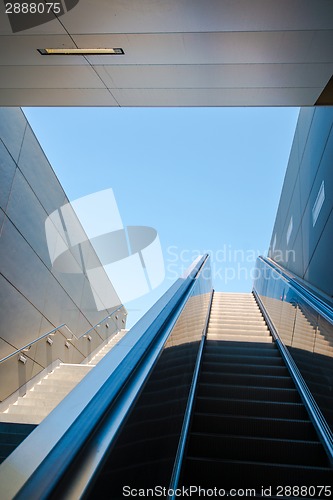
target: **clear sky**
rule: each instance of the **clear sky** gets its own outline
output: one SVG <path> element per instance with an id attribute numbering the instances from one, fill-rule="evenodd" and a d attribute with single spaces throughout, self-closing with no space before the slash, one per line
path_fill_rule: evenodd
<path id="1" fill-rule="evenodd" d="M 148 295 L 126 304 L 129 311 L 128 327 L 132 325 L 157 299 L 198 254 L 208 251 L 212 256 L 213 286 L 218 291 L 247 292 L 251 290 L 255 255 L 267 253 L 298 115 L 299 108 L 250 108 L 24 108 L 25 113 L 47 156 L 70 200 L 108 188 L 113 189 L 124 225 L 152 226 L 158 232 L 164 256 L 166 276 L 164 282 Z"/>

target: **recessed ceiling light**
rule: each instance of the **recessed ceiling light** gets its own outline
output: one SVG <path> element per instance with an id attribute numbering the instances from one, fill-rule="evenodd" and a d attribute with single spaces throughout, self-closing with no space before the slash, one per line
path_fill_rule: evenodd
<path id="1" fill-rule="evenodd" d="M 79 48 L 48 48 L 46 49 L 37 49 L 41 55 L 123 55 L 124 53 L 123 48 Z"/>

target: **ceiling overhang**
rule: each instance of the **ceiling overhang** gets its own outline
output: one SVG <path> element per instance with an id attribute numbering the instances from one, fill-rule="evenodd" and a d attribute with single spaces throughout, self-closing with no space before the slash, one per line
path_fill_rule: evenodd
<path id="1" fill-rule="evenodd" d="M 26 29 L 22 20 L 18 31 L 5 12 L 4 2 L 0 2 L 0 106 L 311 106 L 316 104 L 333 104 L 332 90 L 329 83 L 333 74 L 333 2 L 325 0 L 222 0 L 139 0 L 62 0 L 61 5 L 69 10 L 61 15 L 52 15 L 53 19 Z M 38 50 L 51 49 L 90 49 L 121 48 L 125 54 L 101 55 L 42 55 Z"/>

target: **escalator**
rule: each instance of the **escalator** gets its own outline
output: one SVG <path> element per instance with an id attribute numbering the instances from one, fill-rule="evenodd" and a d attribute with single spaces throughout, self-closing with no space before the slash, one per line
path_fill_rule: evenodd
<path id="1" fill-rule="evenodd" d="M 330 463 L 293 381 L 252 294 L 231 294 L 215 293 L 212 303 L 207 335 L 204 347 L 185 453 L 177 489 L 186 493 L 192 491 L 194 499 L 198 490 L 210 492 L 216 488 L 228 496 L 233 492 L 248 491 L 249 496 L 266 496 L 286 498 L 301 496 L 308 498 L 326 498 L 329 490 L 318 487 L 331 485 L 333 477 Z M 175 458 L 180 427 L 181 397 L 177 401 L 176 393 L 181 394 L 181 381 L 186 370 L 185 362 L 191 350 L 196 352 L 191 343 L 169 350 L 161 358 L 149 380 L 113 450 L 101 471 L 89 498 L 107 498 L 106 491 L 114 498 L 122 498 L 124 492 L 161 492 L 167 492 Z"/>
<path id="2" fill-rule="evenodd" d="M 195 262 L 188 271 L 119 343 L 119 351 L 112 350 L 61 404 L 44 420 L 0 467 L 0 480 L 4 485 L 1 498 L 32 499 L 115 499 L 135 496 L 156 498 L 243 496 L 279 498 L 327 498 L 332 496 L 333 472 L 333 441 L 332 432 L 277 332 L 257 292 L 249 294 L 212 293 L 206 271 L 210 260 L 205 256 Z M 33 465 L 23 459 L 41 443 L 42 447 Z M 331 379 L 325 379 L 323 385 L 330 389 Z"/>
<path id="3" fill-rule="evenodd" d="M 187 450 L 182 473 L 182 484 L 186 486 L 198 484 L 205 488 L 219 487 L 228 490 L 254 488 L 259 496 L 262 489 L 272 488 L 272 495 L 283 492 L 283 488 L 290 486 L 297 492 L 297 487 L 306 487 L 332 484 L 332 470 L 326 453 L 317 435 L 299 394 L 279 352 L 269 333 L 259 342 L 257 329 L 261 327 L 259 320 L 256 327 L 253 319 L 261 316 L 253 297 L 246 298 L 236 294 L 233 298 L 223 294 L 215 294 L 212 308 L 211 323 L 218 316 L 221 320 L 220 330 L 211 326 L 208 330 L 207 340 L 204 350 Z M 312 488 L 308 491 L 316 496 L 321 491 Z M 238 340 L 232 341 L 233 334 Z M 239 334 L 243 333 L 244 341 Z"/>

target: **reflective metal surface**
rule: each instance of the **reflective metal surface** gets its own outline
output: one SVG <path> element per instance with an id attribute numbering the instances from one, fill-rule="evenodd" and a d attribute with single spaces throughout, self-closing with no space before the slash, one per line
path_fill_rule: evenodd
<path id="1" fill-rule="evenodd" d="M 302 401 L 315 428 L 318 436 L 325 449 L 326 453 L 331 465 L 333 465 L 333 434 L 327 422 L 315 400 L 298 367 L 288 349 L 282 341 L 277 330 L 272 322 L 266 309 L 256 291 L 254 291 L 254 295 L 271 333 L 289 372 L 302 399 Z"/>
<path id="2" fill-rule="evenodd" d="M 333 429 L 333 320 L 333 310 L 319 298 L 315 299 L 315 294 L 311 293 L 290 277 L 290 273 L 283 276 L 279 270 L 274 268 L 274 263 L 260 257 L 257 262 L 256 277 L 254 284 L 254 289 L 259 296 L 268 313 L 271 320 L 281 339 L 291 355 L 332 431 Z"/>
<path id="3" fill-rule="evenodd" d="M 172 473 L 169 488 L 172 493 L 168 496 L 168 500 L 173 500 L 176 496 L 175 491 L 178 486 L 181 470 L 183 463 L 186 446 L 188 439 L 189 430 L 191 421 L 198 381 L 201 365 L 203 351 L 207 335 L 208 325 L 213 301 L 214 291 L 212 290 L 208 306 L 206 313 L 206 317 L 198 350 L 190 388 L 185 412 L 180 436 Z"/>

